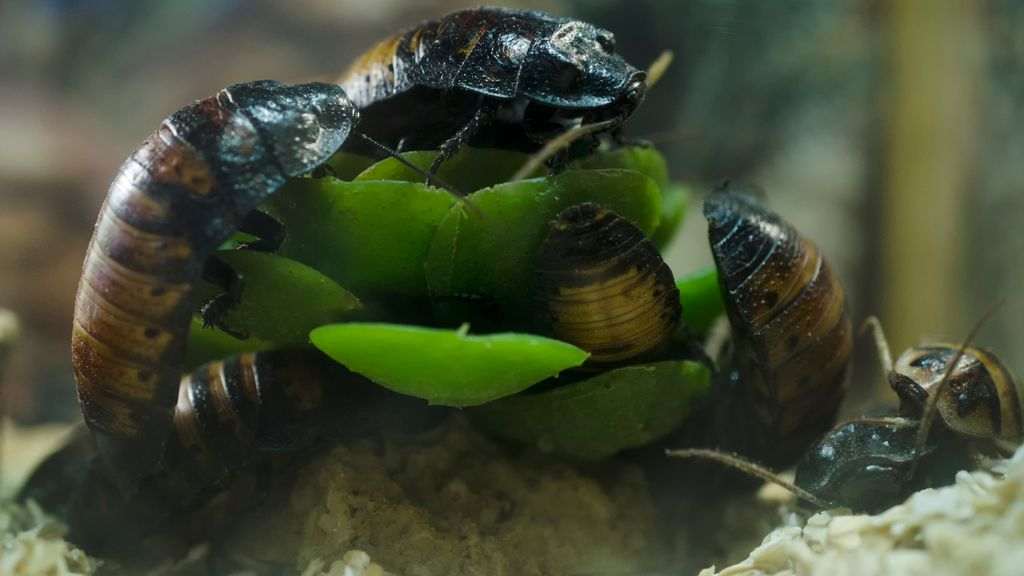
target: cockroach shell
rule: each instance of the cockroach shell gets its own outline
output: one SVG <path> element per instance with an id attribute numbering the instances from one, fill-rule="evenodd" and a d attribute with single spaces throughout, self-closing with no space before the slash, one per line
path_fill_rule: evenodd
<path id="1" fill-rule="evenodd" d="M 849 507 L 858 511 L 876 512 L 897 504 L 905 495 L 905 485 L 916 458 L 934 451 L 934 445 L 925 446 L 923 454 L 916 455 L 915 443 L 917 428 L 917 420 L 893 418 L 889 419 L 862 419 L 844 423 L 831 430 L 803 455 L 796 467 L 795 484 L 836 505 Z"/>
<path id="2" fill-rule="evenodd" d="M 681 318 L 681 305 L 671 271 L 640 229 L 615 213 L 591 203 L 584 203 L 564 209 L 550 225 L 549 233 L 539 251 L 536 270 L 534 299 L 540 320 L 554 337 L 572 343 L 591 353 L 589 362 L 593 364 L 617 363 L 637 358 L 660 349 L 669 341 Z"/>
<path id="3" fill-rule="evenodd" d="M 1000 448 L 1009 452 L 1024 440 L 1022 428 L 1022 399 L 1018 381 L 994 354 L 983 349 L 968 347 L 950 376 L 950 380 L 943 389 L 937 406 L 942 419 L 949 428 L 964 435 L 991 440 Z M 938 344 L 911 348 L 900 356 L 894 366 L 896 376 L 909 379 L 928 395 L 932 394 L 943 378 L 950 363 L 959 352 L 959 345 Z"/>
<path id="4" fill-rule="evenodd" d="M 726 310 L 738 344 L 737 366 L 744 386 L 749 388 L 756 417 L 781 443 L 775 448 L 779 454 L 796 455 L 831 425 L 844 393 L 845 374 L 852 346 L 852 328 L 847 311 L 843 289 L 817 247 L 776 214 L 763 207 L 754 197 L 732 185 L 713 194 L 705 201 L 704 213 L 709 225 L 709 239 L 718 271 Z"/>

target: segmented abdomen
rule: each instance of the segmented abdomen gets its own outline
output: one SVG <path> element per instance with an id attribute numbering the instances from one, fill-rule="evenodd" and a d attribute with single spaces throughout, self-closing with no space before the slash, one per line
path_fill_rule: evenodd
<path id="1" fill-rule="evenodd" d="M 535 276 L 534 299 L 544 328 L 550 330 L 556 338 L 572 343 L 591 353 L 589 363 L 604 364 L 632 360 L 661 349 L 673 335 L 681 316 L 681 306 L 672 273 L 656 249 L 636 226 L 614 213 L 591 203 L 584 203 L 564 209 L 549 226 L 549 233 L 539 251 Z"/>
<path id="2" fill-rule="evenodd" d="M 343 436 L 365 434 L 368 427 L 358 425 L 360 409 L 372 415 L 376 406 L 387 406 L 396 411 L 403 406 L 384 390 L 364 378 L 349 371 L 315 350 L 297 349 L 240 354 L 225 360 L 205 364 L 182 379 L 174 412 L 174 431 L 166 448 L 166 477 L 159 482 L 157 488 L 176 498 L 188 500 L 230 479 L 233 472 L 269 453 L 292 452 L 307 447 L 327 433 L 339 433 Z"/>
<path id="3" fill-rule="evenodd" d="M 720 191 L 711 195 L 705 202 L 705 215 L 709 224 L 709 237 L 720 280 L 727 311 L 739 348 L 737 362 L 743 386 L 751 388 L 756 417 L 783 441 L 776 452 L 789 456 L 799 454 L 812 440 L 830 427 L 844 393 L 845 372 L 852 346 L 852 331 L 842 287 L 815 245 L 799 235 L 794 228 L 746 194 L 732 191 Z"/>

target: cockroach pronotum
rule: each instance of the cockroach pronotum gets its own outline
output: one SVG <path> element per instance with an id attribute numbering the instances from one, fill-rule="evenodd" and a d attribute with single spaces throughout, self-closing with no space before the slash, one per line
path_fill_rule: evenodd
<path id="1" fill-rule="evenodd" d="M 360 129 L 377 140 L 396 146 L 442 150 L 430 172 L 466 143 L 533 150 L 557 133 L 582 122 L 588 124 L 614 119 L 617 126 L 637 108 L 645 93 L 645 73 L 631 66 L 616 52 L 613 34 L 582 21 L 535 12 L 498 8 L 479 8 L 457 12 L 426 22 L 385 39 L 359 57 L 339 81 L 363 115 Z"/>
<path id="2" fill-rule="evenodd" d="M 613 212 L 591 203 L 583 203 L 563 210 L 549 228 L 549 233 L 540 249 L 536 266 L 534 298 L 544 325 L 559 339 L 575 344 L 591 353 L 589 363 L 604 364 L 634 360 L 663 348 L 675 331 L 682 315 L 679 295 L 671 272 L 656 249 L 636 226 Z"/>
<path id="3" fill-rule="evenodd" d="M 844 393 L 846 370 L 852 347 L 852 329 L 841 284 L 817 247 L 781 218 L 761 205 L 751 190 L 728 183 L 708 196 L 704 207 L 712 253 L 718 269 L 722 293 L 736 345 L 731 364 L 723 373 L 721 405 L 714 408 L 726 412 L 731 409 L 747 412 L 743 415 L 723 416 L 725 446 L 758 455 L 773 464 L 791 463 L 831 426 Z"/>

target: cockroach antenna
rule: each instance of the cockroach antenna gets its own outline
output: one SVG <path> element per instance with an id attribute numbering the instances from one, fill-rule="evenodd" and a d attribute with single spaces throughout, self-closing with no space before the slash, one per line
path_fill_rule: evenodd
<path id="1" fill-rule="evenodd" d="M 483 218 L 483 214 L 475 204 L 469 199 L 467 195 L 458 190 L 455 186 L 447 182 L 436 174 L 417 166 L 404 157 L 397 151 L 364 133 L 357 133 L 361 138 L 400 163 L 411 170 L 424 177 L 428 185 L 443 189 L 456 199 L 459 204 L 467 208 L 477 216 Z"/>
<path id="2" fill-rule="evenodd" d="M 648 90 L 652 87 L 662 78 L 674 59 L 674 53 L 670 50 L 664 50 L 650 65 L 648 68 L 645 82 Z"/>
<path id="3" fill-rule="evenodd" d="M 466 195 L 462 193 L 449 183 L 436 174 L 417 166 L 401 155 L 399 152 L 364 133 L 357 133 L 361 138 L 403 165 L 424 177 L 428 185 L 444 189 L 460 201 L 464 199 Z"/>
<path id="4" fill-rule="evenodd" d="M 859 332 L 862 336 L 870 331 L 878 353 L 883 374 L 887 376 L 893 372 L 893 362 L 891 353 L 886 336 L 879 320 L 876 316 L 870 316 L 865 319 L 860 328 Z"/>
<path id="5" fill-rule="evenodd" d="M 816 496 L 810 492 L 783 478 L 778 474 L 759 464 L 735 454 L 709 449 L 694 449 L 666 450 L 666 455 L 674 458 L 710 460 L 735 469 L 743 473 L 777 485 L 792 493 L 798 498 L 807 502 L 823 510 L 836 507 L 834 505 Z"/>
<path id="6" fill-rule="evenodd" d="M 984 325 L 1004 303 L 1004 299 L 1000 299 L 987 310 L 975 324 L 961 344 L 956 354 L 948 365 L 942 379 L 928 395 L 922 414 L 915 442 L 915 454 L 923 454 L 932 425 L 938 411 L 938 402 L 953 373 L 980 330 Z M 909 476 L 913 477 L 918 464 L 918 459 L 914 459 L 911 465 Z"/>

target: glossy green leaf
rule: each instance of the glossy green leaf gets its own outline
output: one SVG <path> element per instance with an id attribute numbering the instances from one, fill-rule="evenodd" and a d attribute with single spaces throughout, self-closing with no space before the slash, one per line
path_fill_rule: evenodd
<path id="1" fill-rule="evenodd" d="M 513 309 L 521 309 L 526 305 L 536 251 L 547 233 L 547 226 L 561 210 L 577 203 L 594 202 L 614 211 L 631 221 L 649 235 L 660 221 L 660 194 L 653 180 L 635 171 L 619 170 L 571 170 L 554 177 L 513 182 L 482 190 L 469 197 L 475 210 L 468 210 L 463 206 L 454 206 L 441 224 L 430 248 L 426 269 L 428 284 L 434 299 L 462 298 L 488 301 L 494 299 Z"/>
<path id="2" fill-rule="evenodd" d="M 203 326 L 202 321 L 197 318 L 193 318 L 186 347 L 185 370 L 189 372 L 208 362 L 224 359 L 237 354 L 270 349 L 274 347 L 273 343 L 268 342 L 251 337 L 244 340 L 238 339 L 216 328 Z"/>
<path id="3" fill-rule="evenodd" d="M 572 167 L 582 169 L 608 169 L 612 168 L 634 170 L 646 175 L 652 179 L 661 188 L 665 188 L 669 182 L 669 176 L 666 162 L 663 156 L 655 148 L 647 146 L 629 146 L 617 148 L 613 150 L 597 152 L 573 163 Z"/>
<path id="4" fill-rule="evenodd" d="M 223 319 L 224 325 L 232 331 L 246 334 L 257 339 L 279 343 L 306 343 L 309 331 L 318 326 L 340 320 L 361 307 L 359 300 L 336 283 L 319 272 L 301 263 L 271 253 L 243 250 L 219 251 L 216 256 L 242 277 L 243 285 L 240 302 L 229 311 Z M 206 284 L 197 291 L 198 301 L 206 301 L 221 290 Z"/>
<path id="5" fill-rule="evenodd" d="M 701 335 L 707 332 L 711 325 L 717 317 L 724 313 L 724 304 L 718 280 L 717 268 L 711 266 L 694 272 L 677 280 L 676 284 L 679 290 L 685 324 L 696 333 Z"/>
<path id="6" fill-rule="evenodd" d="M 439 224 L 455 201 L 448 192 L 413 182 L 376 181 L 347 182 L 329 178 L 295 180 L 272 199 L 266 209 L 283 223 L 287 233 L 278 253 L 313 267 L 363 298 L 377 299 L 392 296 L 408 298 L 426 298 L 424 264 L 431 241 Z"/>
<path id="7" fill-rule="evenodd" d="M 651 241 L 660 249 L 665 249 L 675 237 L 686 214 L 689 205 L 690 195 L 688 188 L 679 184 L 669 184 L 662 188 L 662 215 L 660 223 L 651 236 Z"/>
<path id="8" fill-rule="evenodd" d="M 567 343 L 527 334 L 508 333 L 484 335 L 467 335 L 465 329 L 450 330 L 381 323 L 347 323 L 320 327 L 312 331 L 310 337 L 315 346 L 345 366 L 396 392 L 425 399 L 434 404 L 457 406 L 477 405 L 519 392 L 540 381 L 583 363 L 587 357 L 587 353 Z"/>
<path id="9" fill-rule="evenodd" d="M 478 149 L 463 147 L 459 152 L 443 163 L 437 172 L 437 176 L 452 186 L 463 195 L 467 195 L 477 190 L 507 181 L 527 161 L 528 156 L 520 152 L 492 149 Z M 393 158 L 387 158 L 371 166 L 357 176 L 357 180 L 363 181 L 382 180 L 397 180 L 420 183 L 424 181 L 424 175 L 412 169 Z M 412 151 L 400 155 L 406 160 L 423 170 L 428 170 L 431 164 L 438 155 L 437 151 Z"/>
<path id="10" fill-rule="evenodd" d="M 596 460 L 608 457 L 624 449 L 644 445 L 671 432 L 685 421 L 697 400 L 709 392 L 710 374 L 706 366 L 688 361 L 669 361 L 615 369 L 576 383 L 533 394 L 528 392 L 471 409 L 467 412 L 475 422 L 495 435 L 533 445 L 546 452 L 583 460 Z"/>

